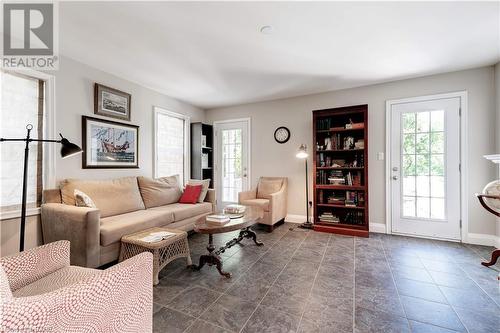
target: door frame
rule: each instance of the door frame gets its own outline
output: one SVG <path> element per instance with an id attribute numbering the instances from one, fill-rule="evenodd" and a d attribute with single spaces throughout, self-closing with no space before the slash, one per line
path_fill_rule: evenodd
<path id="1" fill-rule="evenodd" d="M 214 188 L 217 192 L 218 188 L 218 181 L 219 177 L 218 172 L 219 172 L 218 157 L 218 141 L 216 137 L 217 135 L 217 125 L 228 123 L 239 122 L 246 122 L 247 126 L 247 136 L 248 134 L 247 143 L 247 171 L 248 183 L 249 189 L 252 188 L 251 167 L 251 155 L 252 157 L 251 148 L 251 120 L 250 116 L 245 118 L 239 118 L 213 121 L 214 137 L 214 171 Z M 218 199 L 219 197 L 216 192 L 216 207 L 218 207 Z"/>
<path id="2" fill-rule="evenodd" d="M 468 155 L 468 132 L 467 127 L 468 107 L 468 94 L 466 90 L 462 91 L 420 96 L 398 99 L 386 100 L 386 158 L 385 169 L 386 211 L 386 234 L 393 234 L 392 229 L 392 206 L 391 163 L 392 159 L 391 152 L 392 142 L 391 138 L 392 130 L 392 116 L 391 112 L 392 106 L 396 104 L 427 101 L 431 100 L 451 98 L 460 98 L 460 108 L 459 112 L 460 122 L 460 154 L 459 158 L 460 162 L 460 215 L 461 237 L 461 242 L 467 242 L 468 238 L 468 207 L 467 203 L 468 183 L 467 179 L 468 173 L 467 157 Z M 424 237 L 428 239 L 433 237 Z"/>

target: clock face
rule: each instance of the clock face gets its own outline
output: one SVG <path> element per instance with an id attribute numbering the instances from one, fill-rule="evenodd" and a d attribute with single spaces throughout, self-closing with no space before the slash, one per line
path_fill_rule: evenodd
<path id="1" fill-rule="evenodd" d="M 290 136 L 290 132 L 288 128 L 284 127 L 280 127 L 276 129 L 274 133 L 274 137 L 277 142 L 281 144 L 285 143 L 289 140 Z"/>

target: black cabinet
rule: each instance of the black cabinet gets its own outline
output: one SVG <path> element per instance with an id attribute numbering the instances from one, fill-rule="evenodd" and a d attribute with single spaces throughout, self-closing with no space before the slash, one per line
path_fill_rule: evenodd
<path id="1" fill-rule="evenodd" d="M 199 122 L 191 123 L 191 179 L 211 179 L 210 188 L 213 188 L 214 170 L 214 145 L 213 126 Z"/>

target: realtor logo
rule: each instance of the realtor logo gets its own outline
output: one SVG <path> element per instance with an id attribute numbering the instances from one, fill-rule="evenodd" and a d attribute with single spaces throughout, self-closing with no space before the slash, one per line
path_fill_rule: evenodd
<path id="1" fill-rule="evenodd" d="M 55 24 L 57 11 L 54 3 L 16 3 L 3 3 L 3 56 L 1 64 L 3 68 L 14 69 L 24 69 L 28 68 L 33 69 L 52 70 L 57 69 L 57 37 Z"/>

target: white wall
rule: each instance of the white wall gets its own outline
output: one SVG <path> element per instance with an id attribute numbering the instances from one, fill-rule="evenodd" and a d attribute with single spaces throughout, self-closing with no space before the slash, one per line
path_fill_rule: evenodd
<path id="1" fill-rule="evenodd" d="M 495 113 L 494 70 L 492 66 L 481 68 L 424 77 L 312 95 L 208 110 L 205 116 L 208 122 L 233 118 L 252 117 L 252 182 L 254 186 L 259 176 L 289 176 L 288 214 L 305 215 L 304 165 L 294 157 L 298 147 L 302 142 L 312 147 L 312 110 L 350 105 L 369 104 L 369 196 L 370 200 L 369 217 L 371 223 L 385 223 L 385 161 L 376 160 L 377 152 L 385 152 L 385 100 L 465 90 L 468 90 L 469 122 L 468 126 L 469 138 L 468 172 L 469 188 L 468 200 L 469 206 L 469 232 L 494 235 L 495 231 L 495 222 L 493 217 L 482 209 L 473 194 L 482 190 L 483 186 L 495 176 L 495 167 L 481 156 L 495 152 Z M 273 132 L 277 126 L 287 126 L 291 131 L 291 139 L 283 146 L 273 140 Z"/>
<path id="2" fill-rule="evenodd" d="M 129 124 L 139 125 L 139 169 L 82 169 L 82 157 L 78 156 L 73 158 L 63 159 L 56 157 L 56 179 L 59 181 L 66 178 L 78 178 L 91 179 L 114 178 L 123 176 L 138 175 L 153 176 L 153 106 L 159 106 L 165 109 L 190 116 L 192 121 L 204 121 L 204 111 L 191 105 L 175 99 L 78 62 L 68 58 L 62 57 L 60 63 L 60 69 L 50 74 L 55 75 L 56 93 L 56 131 L 61 133 L 71 141 L 81 146 L 82 142 L 81 116 L 85 115 L 112 120 L 114 119 L 94 115 L 93 98 L 94 81 L 132 94 L 131 104 L 131 120 Z M 0 256 L 18 252 L 20 219 L 10 219 L 1 221 Z M 39 217 L 30 217 L 27 222 L 25 247 L 30 248 L 41 244 L 41 231 Z"/>
<path id="3" fill-rule="evenodd" d="M 82 144 L 81 116 L 84 115 L 112 120 L 117 120 L 108 117 L 94 116 L 93 96 L 94 82 L 100 83 L 131 94 L 131 119 L 130 123 L 139 126 L 139 169 L 81 169 L 81 157 L 64 159 L 57 158 L 56 169 L 56 177 L 58 181 L 67 178 L 78 178 L 97 179 L 136 175 L 152 176 L 153 172 L 153 106 L 158 106 L 167 110 L 191 116 L 191 121 L 204 121 L 204 111 L 191 105 L 143 87 L 139 85 L 85 65 L 68 58 L 62 58 L 59 71 L 54 72 L 56 79 L 56 92 L 57 96 L 56 109 L 57 114 L 56 121 L 56 129 L 70 140 L 80 145 Z"/>

